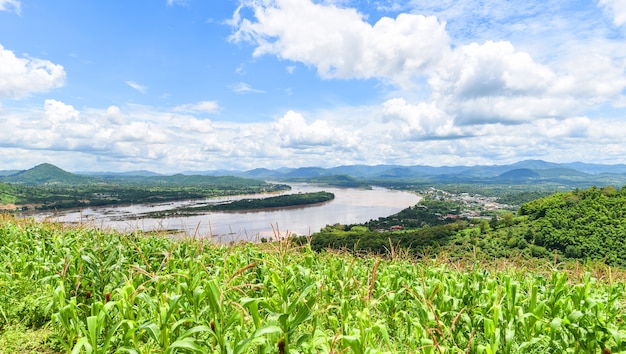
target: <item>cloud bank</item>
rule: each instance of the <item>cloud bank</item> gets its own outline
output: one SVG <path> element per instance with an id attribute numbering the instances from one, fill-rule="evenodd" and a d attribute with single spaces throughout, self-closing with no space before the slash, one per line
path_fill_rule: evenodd
<path id="1" fill-rule="evenodd" d="M 47 60 L 25 57 L 18 57 L 11 51 L 4 48 L 0 43 L 0 100 L 5 99 L 17 99 L 25 97 L 33 93 L 37 93 L 46 92 L 54 88 L 63 86 L 65 82 L 66 76 L 63 66 L 51 62 Z"/>

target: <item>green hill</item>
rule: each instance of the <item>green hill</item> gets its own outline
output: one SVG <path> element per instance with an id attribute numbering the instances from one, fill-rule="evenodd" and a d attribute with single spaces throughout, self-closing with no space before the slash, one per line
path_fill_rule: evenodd
<path id="1" fill-rule="evenodd" d="M 2 177 L 1 181 L 12 183 L 17 183 L 30 185 L 47 184 L 62 184 L 66 185 L 73 184 L 85 184 L 93 182 L 95 180 L 89 177 L 76 175 L 66 171 L 54 165 L 47 163 L 43 163 L 32 168 L 9 176 Z"/>
<path id="2" fill-rule="evenodd" d="M 19 170 L 0 170 L 0 176 L 7 176 L 15 174 L 21 171 Z"/>
<path id="3" fill-rule="evenodd" d="M 493 215 L 491 219 L 456 217 L 442 217 L 456 208 L 454 202 L 431 200 L 423 200 L 418 207 L 408 208 L 396 214 L 360 225 L 337 225 L 329 226 L 312 235 L 312 247 L 317 250 L 333 248 L 380 253 L 388 253 L 390 244 L 399 249 L 404 249 L 416 256 L 421 257 L 442 252 L 453 258 L 499 259 L 516 257 L 531 258 L 545 258 L 561 260 L 592 260 L 601 261 L 626 268 L 626 188 L 618 190 L 611 186 L 602 188 L 594 187 L 588 189 L 557 193 L 522 205 L 517 216 L 505 211 Z"/>
<path id="4" fill-rule="evenodd" d="M 16 199 L 15 194 L 14 188 L 10 185 L 5 183 L 0 183 L 0 204 L 7 204 L 14 203 Z"/>
<path id="5" fill-rule="evenodd" d="M 549 250 L 558 252 L 569 258 L 581 258 L 604 259 L 609 263 L 614 264 L 626 265 L 626 189 L 622 188 L 619 192 L 614 187 L 595 188 L 584 190 L 577 190 L 566 193 L 560 193 L 525 204 L 520 209 L 520 214 L 528 217 L 528 227 L 527 238 L 535 244 L 542 246 Z"/>
<path id="6" fill-rule="evenodd" d="M 498 180 L 504 181 L 508 181 L 512 182 L 516 181 L 520 182 L 525 181 L 529 179 L 536 179 L 540 175 L 533 170 L 526 168 L 520 168 L 522 169 L 517 169 L 505 172 L 497 177 Z"/>

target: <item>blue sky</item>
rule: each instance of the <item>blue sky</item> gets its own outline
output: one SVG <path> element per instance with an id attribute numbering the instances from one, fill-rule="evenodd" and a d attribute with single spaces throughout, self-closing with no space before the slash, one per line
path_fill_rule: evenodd
<path id="1" fill-rule="evenodd" d="M 577 1 L 415 0 L 400 1 L 300 0 L 254 0 L 54 1 L 0 0 L 0 169 L 25 169 L 46 161 L 71 171 L 120 171 L 142 169 L 164 172 L 315 166 L 328 167 L 349 164 L 455 165 L 504 164 L 526 159 L 541 159 L 556 162 L 626 163 L 626 0 Z"/>

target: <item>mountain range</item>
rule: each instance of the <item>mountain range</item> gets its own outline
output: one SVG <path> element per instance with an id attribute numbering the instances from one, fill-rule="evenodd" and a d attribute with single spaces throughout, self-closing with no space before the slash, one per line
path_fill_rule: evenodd
<path id="1" fill-rule="evenodd" d="M 230 176 L 254 179 L 286 181 L 311 180 L 332 180 L 332 176 L 345 182 L 354 181 L 373 181 L 414 180 L 446 183 L 463 182 L 508 183 L 527 183 L 535 181 L 551 181 L 555 182 L 568 181 L 589 182 L 601 184 L 626 184 L 626 164 L 607 165 L 576 162 L 572 163 L 555 163 L 538 160 L 525 160 L 516 163 L 505 165 L 451 166 L 438 167 L 419 165 L 410 166 L 394 165 L 350 165 L 327 168 L 318 167 L 284 168 L 272 169 L 260 168 L 244 171 L 229 170 L 187 171 L 171 177 L 183 178 L 183 176 Z M 10 170 L 0 170 L 0 182 L 31 184 L 50 183 L 72 184 L 91 183 L 104 179 L 132 179 L 137 182 L 145 178 L 150 179 L 166 176 L 150 171 L 106 172 L 84 172 L 70 173 L 51 164 L 44 163 L 27 170 L 20 171 Z"/>

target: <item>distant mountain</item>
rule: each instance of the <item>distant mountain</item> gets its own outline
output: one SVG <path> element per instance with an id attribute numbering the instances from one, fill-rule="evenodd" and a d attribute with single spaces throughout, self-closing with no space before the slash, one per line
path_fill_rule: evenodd
<path id="1" fill-rule="evenodd" d="M 0 176 L 7 176 L 15 174 L 20 172 L 22 170 L 0 170 Z"/>
<path id="2" fill-rule="evenodd" d="M 611 165 L 589 164 L 577 162 L 560 164 L 541 160 L 526 160 L 507 165 L 444 166 L 439 167 L 420 165 L 407 166 L 397 165 L 347 165 L 328 168 L 315 167 L 289 168 L 283 167 L 276 169 L 259 168 L 246 171 L 228 171 L 228 175 L 249 178 L 265 180 L 302 181 L 306 179 L 313 181 L 321 177 L 348 176 L 357 180 L 361 183 L 368 181 L 374 183 L 389 181 L 432 183 L 508 183 L 543 182 L 590 185 L 619 185 L 626 184 L 626 165 Z M 210 171 L 196 174 L 225 175 L 218 173 L 224 171 Z"/>
<path id="3" fill-rule="evenodd" d="M 539 174 L 533 170 L 528 168 L 520 168 L 505 172 L 502 174 L 496 177 L 496 180 L 503 182 L 516 182 L 520 183 L 525 181 L 539 177 Z"/>
<path id="4" fill-rule="evenodd" d="M 603 164 L 590 164 L 578 162 L 572 163 L 565 163 L 560 165 L 563 167 L 569 168 L 590 174 L 612 173 L 615 174 L 626 174 L 626 164 L 601 165 Z"/>
<path id="5" fill-rule="evenodd" d="M 240 175 L 249 178 L 264 179 L 268 179 L 277 178 L 277 177 L 282 175 L 282 173 L 274 170 L 270 170 L 265 168 L 259 168 L 247 171 Z"/>
<path id="6" fill-rule="evenodd" d="M 119 172 L 106 172 L 102 171 L 96 172 L 75 172 L 80 175 L 97 176 L 102 176 L 106 177 L 113 176 L 123 176 L 121 177 L 134 176 L 146 177 L 157 176 L 161 176 L 161 174 L 154 172 L 146 170 L 133 170 L 135 171 Z"/>
<path id="7" fill-rule="evenodd" d="M 541 160 L 524 160 L 512 164 L 507 166 L 515 168 L 515 169 L 520 168 L 524 168 L 528 169 L 537 170 L 541 169 L 541 170 L 557 168 L 562 167 L 562 164 L 548 162 Z"/>
<path id="8" fill-rule="evenodd" d="M 220 185 L 222 186 L 229 185 L 241 187 L 242 186 L 247 186 L 258 185 L 264 183 L 256 179 L 252 179 L 240 177 L 228 176 L 218 176 L 196 175 L 191 175 L 178 174 L 170 176 L 166 176 L 146 177 L 143 181 L 147 183 L 151 183 L 175 185 Z"/>
<path id="9" fill-rule="evenodd" d="M 327 169 L 318 167 L 301 167 L 303 168 L 298 168 L 285 174 L 284 177 L 289 178 L 308 178 L 324 176 L 329 176 L 333 174 Z"/>
<path id="10" fill-rule="evenodd" d="M 189 170 L 181 173 L 184 175 L 193 175 L 214 176 L 235 176 L 242 177 L 245 172 L 240 170 L 233 170 L 220 169 L 216 170 L 196 171 L 194 171 Z"/>
<path id="11" fill-rule="evenodd" d="M 96 180 L 90 177 L 77 175 L 66 171 L 54 165 L 47 163 L 43 163 L 30 169 L 7 176 L 3 176 L 0 180 L 4 182 L 14 183 L 29 184 L 82 184 L 91 183 Z"/>
<path id="12" fill-rule="evenodd" d="M 157 183 L 207 183 L 208 180 L 198 177 L 219 177 L 226 176 L 259 180 L 292 181 L 317 180 L 332 181 L 334 176 L 342 176 L 333 180 L 339 181 L 348 177 L 355 180 L 343 181 L 347 184 L 377 183 L 386 181 L 432 183 L 522 183 L 532 181 L 570 184 L 574 183 L 590 185 L 611 185 L 620 186 L 626 184 L 626 164 L 612 165 L 590 164 L 577 162 L 560 164 L 538 160 L 525 160 L 508 165 L 445 166 L 439 167 L 420 165 L 407 166 L 395 165 L 346 165 L 329 168 L 315 167 L 288 168 L 284 167 L 275 169 L 259 168 L 246 171 L 236 170 L 218 170 L 198 172 L 186 172 L 178 175 L 168 176 L 144 170 L 124 172 L 84 172 L 80 175 L 67 172 L 53 165 L 43 164 L 26 171 L 0 171 L 0 181 L 5 182 L 30 184 L 45 183 L 58 183 L 71 184 L 90 183 L 97 180 L 106 182 Z"/>
<path id="13" fill-rule="evenodd" d="M 540 169 L 534 170 L 542 177 L 548 177 L 546 178 L 553 177 L 590 177 L 590 174 L 573 169 L 572 168 L 556 167 L 557 168 Z"/>

